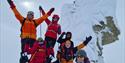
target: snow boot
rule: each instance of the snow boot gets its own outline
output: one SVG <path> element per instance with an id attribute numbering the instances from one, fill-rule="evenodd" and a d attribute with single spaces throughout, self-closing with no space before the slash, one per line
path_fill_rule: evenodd
<path id="1" fill-rule="evenodd" d="M 21 57 L 19 61 L 21 63 L 25 63 L 29 61 L 27 55 L 25 55 L 21 53 Z"/>

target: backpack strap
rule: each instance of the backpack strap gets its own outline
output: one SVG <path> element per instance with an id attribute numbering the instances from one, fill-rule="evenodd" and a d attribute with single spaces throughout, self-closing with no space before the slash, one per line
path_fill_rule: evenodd
<path id="1" fill-rule="evenodd" d="M 22 33 L 22 28 L 25 22 L 26 18 L 25 17 L 22 23 L 22 25 L 20 30 Z"/>
<path id="2" fill-rule="evenodd" d="M 38 25 L 35 21 L 34 19 L 33 21 L 36 28 Z"/>

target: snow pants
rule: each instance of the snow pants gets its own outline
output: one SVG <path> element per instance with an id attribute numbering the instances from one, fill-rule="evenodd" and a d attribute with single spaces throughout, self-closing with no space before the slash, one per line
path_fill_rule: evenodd
<path id="1" fill-rule="evenodd" d="M 24 52 L 27 52 L 25 51 L 24 50 L 26 44 L 29 44 L 31 48 L 32 46 L 33 48 L 33 45 L 36 40 L 34 39 L 28 38 L 24 38 L 26 39 L 21 39 L 21 51 L 20 56 L 21 54 L 20 58 L 19 63 L 24 63 L 28 62 L 28 58 L 27 55 L 23 55 Z"/>

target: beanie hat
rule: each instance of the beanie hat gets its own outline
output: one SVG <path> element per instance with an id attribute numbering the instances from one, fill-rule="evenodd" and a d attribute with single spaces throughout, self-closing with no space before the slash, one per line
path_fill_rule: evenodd
<path id="1" fill-rule="evenodd" d="M 28 11 L 28 14 L 33 15 L 34 15 L 34 12 L 32 11 Z"/>
<path id="2" fill-rule="evenodd" d="M 55 14 L 54 13 L 53 18 L 58 18 L 59 19 L 60 18 L 59 15 Z"/>
<path id="3" fill-rule="evenodd" d="M 43 42 L 43 39 L 44 38 L 40 37 L 37 39 L 39 42 Z"/>
<path id="4" fill-rule="evenodd" d="M 83 50 L 78 50 L 76 53 L 76 57 L 80 56 L 81 57 L 87 57 L 87 55 L 85 51 Z"/>

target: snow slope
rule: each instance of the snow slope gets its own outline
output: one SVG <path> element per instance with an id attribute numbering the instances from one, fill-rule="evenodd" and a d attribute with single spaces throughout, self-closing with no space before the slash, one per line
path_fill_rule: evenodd
<path id="1" fill-rule="evenodd" d="M 90 59 L 90 60 L 94 60 L 97 61 L 95 60 L 99 61 L 96 63 L 117 63 L 119 62 L 123 63 L 124 61 L 123 59 L 125 55 L 122 53 L 124 50 L 125 52 L 124 47 L 125 49 L 124 45 L 119 44 L 122 42 L 124 42 L 124 39 L 125 35 L 123 30 L 125 29 L 121 29 L 122 25 L 120 28 L 119 24 L 120 25 L 119 23 L 124 21 L 120 20 L 120 16 L 118 15 L 116 15 L 120 12 L 118 12 L 118 8 L 121 9 L 124 7 L 119 7 L 120 5 L 118 0 L 86 0 L 88 1 L 84 0 L 76 0 L 71 4 L 65 4 L 62 9 L 62 15 L 61 13 L 62 17 L 61 23 L 63 26 L 63 30 L 67 31 L 71 31 L 73 34 L 73 40 L 78 42 L 74 42 L 76 46 L 77 45 L 81 42 L 80 41 L 84 40 L 85 37 L 91 35 L 94 37 L 90 44 L 89 44 L 85 50 L 86 50 Z M 103 56 L 98 56 L 97 51 L 96 45 L 95 44 L 96 40 L 96 36 L 94 32 L 93 34 L 92 25 L 94 24 L 98 24 L 100 20 L 101 21 L 105 21 L 105 16 L 113 16 L 114 18 L 115 23 L 118 28 L 120 29 L 121 33 L 121 35 L 119 37 L 120 40 L 118 40 L 111 44 L 107 45 L 106 45 L 102 48 L 104 49 L 103 52 Z M 122 60 L 120 61 L 118 60 L 119 57 Z M 113 60 L 117 60 L 118 61 L 113 61 Z M 112 58 L 112 59 L 110 58 L 111 56 Z M 116 52 L 111 52 L 114 51 Z M 117 10 L 117 14 L 116 13 Z M 121 52 L 119 51 L 123 51 Z M 104 61 L 103 59 L 104 57 Z M 121 46 L 121 49 L 120 48 Z M 120 54 L 117 54 L 118 53 Z"/>

